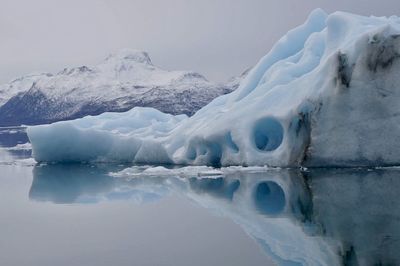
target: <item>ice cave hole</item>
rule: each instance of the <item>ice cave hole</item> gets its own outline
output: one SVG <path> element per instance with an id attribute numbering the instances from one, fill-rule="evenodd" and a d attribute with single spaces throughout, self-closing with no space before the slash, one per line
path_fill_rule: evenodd
<path id="1" fill-rule="evenodd" d="M 253 133 L 254 141 L 257 148 L 262 151 L 272 151 L 278 148 L 281 144 L 283 140 L 284 131 L 282 125 L 277 119 L 270 117 L 267 118 L 264 118 L 257 121 L 254 128 Z"/>
<path id="2" fill-rule="evenodd" d="M 221 166 L 221 161 L 222 155 L 224 148 L 228 148 L 230 152 L 237 153 L 239 152 L 239 148 L 233 140 L 232 137 L 231 132 L 229 132 L 224 135 L 211 139 L 206 140 L 202 139 L 197 139 L 196 141 L 192 141 L 186 151 L 186 158 L 192 161 L 196 160 L 198 156 L 206 156 L 208 165 L 217 166 Z"/>
<path id="3" fill-rule="evenodd" d="M 206 164 L 216 167 L 220 167 L 221 165 L 222 152 L 222 148 L 220 144 L 216 142 L 211 142 L 211 141 L 205 143 L 207 151 L 206 156 L 207 154 L 208 159 L 208 163 Z"/>
<path id="4" fill-rule="evenodd" d="M 186 157 L 190 160 L 195 160 L 197 156 L 197 152 L 195 148 L 196 147 L 194 147 L 191 145 L 190 145 L 187 150 L 186 153 Z"/>
<path id="5" fill-rule="evenodd" d="M 285 194 L 283 190 L 277 183 L 270 181 L 266 181 L 258 184 L 255 190 L 254 195 L 254 199 L 256 207 L 261 213 L 269 215 L 279 214 L 284 208 L 286 202 L 285 198 Z"/>
<path id="6" fill-rule="evenodd" d="M 203 141 L 196 141 L 194 145 L 194 143 L 190 144 L 186 152 L 186 158 L 193 161 L 197 159 L 199 155 L 200 156 L 204 156 L 206 160 L 206 164 L 211 166 L 220 167 L 221 163 L 222 153 L 222 149 L 221 145 L 217 142 L 210 141 L 206 140 L 201 140 Z"/>
<path id="7" fill-rule="evenodd" d="M 228 147 L 235 153 L 239 152 L 239 149 L 235 142 L 233 141 L 232 137 L 231 132 L 228 132 L 225 136 L 225 142 L 227 146 Z"/>

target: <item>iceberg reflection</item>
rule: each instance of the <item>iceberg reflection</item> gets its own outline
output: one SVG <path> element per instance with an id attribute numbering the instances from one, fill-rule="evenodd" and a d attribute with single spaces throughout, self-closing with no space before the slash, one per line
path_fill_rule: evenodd
<path id="1" fill-rule="evenodd" d="M 400 245 L 400 205 L 397 189 L 400 185 L 400 171 L 395 169 L 367 170 L 343 169 L 320 169 L 304 172 L 296 170 L 275 170 L 259 172 L 239 171 L 224 172 L 218 176 L 198 176 L 194 174 L 184 178 L 172 175 L 155 176 L 139 175 L 114 178 L 108 173 L 118 171 L 123 167 L 116 167 L 93 165 L 44 165 L 35 167 L 30 196 L 31 200 L 50 201 L 57 203 L 84 203 L 105 200 L 133 200 L 140 203 L 154 201 L 172 193 L 182 196 L 218 214 L 229 218 L 239 225 L 280 265 L 400 265 L 399 253 Z"/>
<path id="2" fill-rule="evenodd" d="M 163 186 L 159 187 L 155 185 L 156 181 L 154 181 L 154 186 L 155 192 L 151 192 L 151 189 L 144 190 L 136 187 L 137 182 L 133 181 L 128 182 L 122 179 L 114 178 L 109 175 L 110 171 L 122 170 L 123 166 L 98 165 L 82 164 L 65 164 L 63 165 L 55 164 L 53 165 L 38 165 L 33 168 L 33 180 L 29 194 L 30 200 L 43 201 L 48 201 L 59 204 L 88 203 L 95 203 L 104 200 L 124 200 L 131 199 L 139 202 L 146 201 L 151 201 L 159 198 L 164 192 Z"/>

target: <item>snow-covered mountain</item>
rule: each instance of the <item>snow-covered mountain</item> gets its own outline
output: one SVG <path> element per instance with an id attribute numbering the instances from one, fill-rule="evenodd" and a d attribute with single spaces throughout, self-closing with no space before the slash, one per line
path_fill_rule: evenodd
<path id="1" fill-rule="evenodd" d="M 15 80 L 7 84 L 0 86 L 0 125 L 38 124 L 77 118 L 87 115 L 96 115 L 108 111 L 123 112 L 136 106 L 153 107 L 167 113 L 192 115 L 196 111 L 218 96 L 231 92 L 237 86 L 240 79 L 235 79 L 227 84 L 216 84 L 209 81 L 203 76 L 195 72 L 183 71 L 166 71 L 153 65 L 150 58 L 146 52 L 126 49 L 111 55 L 98 65 L 91 67 L 84 66 L 73 68 L 67 68 L 54 75 L 49 73 L 29 75 Z"/>

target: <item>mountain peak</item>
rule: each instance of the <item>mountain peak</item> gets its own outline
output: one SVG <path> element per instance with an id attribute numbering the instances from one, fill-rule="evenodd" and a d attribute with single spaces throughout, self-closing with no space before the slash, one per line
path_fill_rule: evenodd
<path id="1" fill-rule="evenodd" d="M 123 49 L 111 54 L 104 60 L 106 61 L 110 61 L 114 60 L 121 61 L 128 61 L 132 62 L 133 61 L 139 63 L 147 64 L 152 65 L 151 59 L 150 58 L 147 52 L 133 49 Z"/>

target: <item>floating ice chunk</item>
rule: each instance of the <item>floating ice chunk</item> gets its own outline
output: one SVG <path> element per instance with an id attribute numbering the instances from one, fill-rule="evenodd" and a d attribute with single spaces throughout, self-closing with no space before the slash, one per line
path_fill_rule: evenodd
<path id="1" fill-rule="evenodd" d="M 175 168 L 167 168 L 163 166 L 158 166 L 154 167 L 150 166 L 146 167 L 140 166 L 132 166 L 134 167 L 127 168 L 121 171 L 117 172 L 110 173 L 111 176 L 116 177 L 132 178 L 145 176 L 152 177 L 202 177 L 206 176 L 209 177 L 216 176 L 220 176 L 223 174 L 223 170 L 205 166 L 190 166 Z"/>
<path id="2" fill-rule="evenodd" d="M 282 167 L 370 166 L 400 165 L 400 144 L 398 140 L 400 133 L 400 78 L 398 74 L 400 69 L 400 20 L 395 17 L 366 17 L 340 12 L 327 15 L 319 9 L 312 13 L 304 24 L 288 32 L 250 72 L 237 90 L 230 94 L 219 97 L 203 108 L 190 118 L 170 116 L 151 109 L 136 108 L 129 112 L 118 114 L 104 114 L 97 117 L 88 117 L 78 120 L 28 128 L 28 134 L 33 146 L 33 155 L 37 161 L 124 161 L 149 164 L 170 164 L 222 166 L 238 165 L 249 166 L 264 165 Z"/>
<path id="3" fill-rule="evenodd" d="M 18 144 L 16 146 L 12 147 L 3 148 L 3 149 L 11 151 L 11 150 L 15 151 L 20 150 L 31 150 L 32 148 L 32 147 L 31 143 L 27 142 L 28 143 Z"/>

